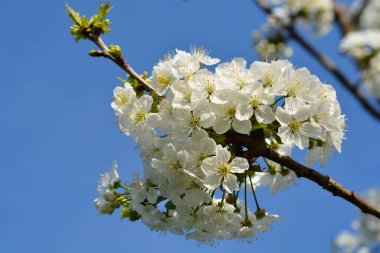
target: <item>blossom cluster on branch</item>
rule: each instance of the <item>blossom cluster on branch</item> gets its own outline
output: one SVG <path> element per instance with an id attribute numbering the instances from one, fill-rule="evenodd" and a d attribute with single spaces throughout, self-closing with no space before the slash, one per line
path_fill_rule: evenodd
<path id="1" fill-rule="evenodd" d="M 292 48 L 287 45 L 288 39 L 288 34 L 283 30 L 284 26 L 292 26 L 298 24 L 311 29 L 315 34 L 320 36 L 326 34 L 330 29 L 334 19 L 333 4 L 332 0 L 321 0 L 317 1 L 313 0 L 301 0 L 297 1 L 291 0 L 270 0 L 265 1 L 272 10 L 272 14 L 268 16 L 267 22 L 262 27 L 260 31 L 254 31 L 254 38 L 255 48 L 260 57 L 264 59 L 274 59 L 289 58 L 292 54 Z"/>
<path id="2" fill-rule="evenodd" d="M 345 35 L 340 44 L 340 50 L 348 55 L 356 61 L 361 71 L 361 81 L 371 94 L 380 100 L 380 31 L 380 24 L 379 20 L 380 10 L 380 2 L 375 0 L 368 0 L 362 11 L 354 30 Z M 356 12 L 354 7 L 352 12 Z"/>
<path id="3" fill-rule="evenodd" d="M 352 227 L 355 232 L 352 232 L 345 230 L 339 233 L 334 240 L 333 245 L 333 252 L 338 253 L 373 253 L 380 252 L 380 221 L 374 217 L 366 214 L 361 214 L 358 220 L 356 220 L 352 223 Z M 380 191 L 377 189 L 370 189 L 366 194 L 366 199 L 371 203 L 375 205 L 380 206 Z"/>
<path id="4" fill-rule="evenodd" d="M 293 148 L 308 149 L 307 162 L 311 164 L 319 160 L 324 166 L 330 153 L 341 150 L 341 143 L 344 137 L 345 118 L 342 114 L 333 86 L 323 83 L 305 68 L 295 69 L 289 61 L 254 62 L 248 67 L 244 58 L 234 58 L 231 62 L 220 63 L 219 59 L 211 58 L 204 49 L 195 48 L 189 53 L 178 49 L 174 55 L 168 55 L 154 67 L 151 76 L 145 80 L 154 88 L 148 93 L 141 89 L 141 84 L 132 78 L 121 87 L 115 88 L 112 106 L 116 113 L 121 131 L 135 140 L 139 148 L 144 167 L 143 176 L 135 176 L 132 183 L 125 185 L 121 183 L 115 165 L 113 170 L 103 176 L 99 190 L 101 196 L 94 201 L 99 213 L 110 214 L 118 207 L 122 207 L 121 215 L 132 220 L 140 219 L 153 230 L 167 231 L 200 241 L 212 241 L 216 239 L 235 239 L 252 238 L 258 231 L 266 231 L 278 217 L 260 207 L 255 190 L 260 187 L 269 186 L 272 193 L 294 183 L 296 176 L 294 172 L 261 156 L 258 151 L 261 144 L 283 155 L 290 156 Z M 252 194 L 254 206 L 248 203 L 248 193 Z M 209 67 L 216 64 L 213 70 Z"/>

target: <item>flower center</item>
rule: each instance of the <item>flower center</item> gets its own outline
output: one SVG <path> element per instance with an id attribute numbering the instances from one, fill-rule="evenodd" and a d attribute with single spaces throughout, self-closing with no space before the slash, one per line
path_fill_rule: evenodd
<path id="1" fill-rule="evenodd" d="M 178 160 L 174 162 L 172 162 L 169 166 L 169 168 L 176 171 L 177 170 L 181 168 L 182 168 L 182 166 Z"/>
<path id="2" fill-rule="evenodd" d="M 183 95 L 183 99 L 187 101 L 191 101 L 192 92 L 190 90 L 186 90 L 188 91 L 185 91 Z"/>
<path id="3" fill-rule="evenodd" d="M 252 106 L 253 107 L 255 108 L 259 106 L 261 102 L 257 96 L 256 94 L 254 95 L 253 95 L 250 102 Z"/>
<path id="4" fill-rule="evenodd" d="M 301 123 L 298 121 L 294 119 L 294 120 L 291 121 L 288 125 L 288 126 L 291 130 L 293 133 L 298 132 L 301 126 Z"/>
<path id="5" fill-rule="evenodd" d="M 212 94 L 213 90 L 214 92 L 215 86 L 215 85 L 213 81 L 209 79 L 207 79 L 206 82 L 205 90 L 207 91 L 209 95 Z"/>
<path id="6" fill-rule="evenodd" d="M 227 115 L 232 118 L 235 116 L 236 111 L 235 107 L 228 107 L 226 110 Z"/>
<path id="7" fill-rule="evenodd" d="M 120 93 L 115 96 L 114 97 L 114 101 L 120 103 L 118 104 L 123 105 L 125 104 L 129 101 L 129 97 L 128 94 L 124 93 Z"/>
<path id="8" fill-rule="evenodd" d="M 225 163 L 219 166 L 221 167 L 218 168 L 218 172 L 221 176 L 226 177 L 229 173 L 230 175 L 230 165 Z"/>
<path id="9" fill-rule="evenodd" d="M 271 74 L 265 73 L 262 78 L 262 83 L 264 87 L 266 87 L 271 86 L 273 81 L 270 75 Z"/>
<path id="10" fill-rule="evenodd" d="M 318 115 L 315 115 L 313 116 L 314 120 L 318 123 L 325 121 L 329 118 L 329 114 L 326 112 L 322 113 Z"/>
<path id="11" fill-rule="evenodd" d="M 157 76 L 158 83 L 161 85 L 159 86 L 166 87 L 169 85 L 170 81 L 170 77 L 163 74 L 161 74 Z"/>
<path id="12" fill-rule="evenodd" d="M 146 118 L 147 113 L 145 112 L 140 111 L 136 113 L 134 119 L 134 123 L 138 125 L 144 122 Z"/>
<path id="13" fill-rule="evenodd" d="M 288 96 L 292 96 L 290 97 L 296 96 L 297 90 L 298 92 L 299 82 L 297 82 L 291 85 L 290 86 L 288 89 Z"/>
<path id="14" fill-rule="evenodd" d="M 190 123 L 191 127 L 195 128 L 196 127 L 200 128 L 201 124 L 200 126 L 200 119 L 197 117 L 193 115 L 192 115 L 190 119 Z"/>

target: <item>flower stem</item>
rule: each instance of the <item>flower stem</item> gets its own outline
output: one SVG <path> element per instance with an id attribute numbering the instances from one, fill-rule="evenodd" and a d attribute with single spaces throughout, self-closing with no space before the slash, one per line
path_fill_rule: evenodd
<path id="1" fill-rule="evenodd" d="M 253 193 L 254 198 L 257 210 L 261 210 L 260 206 L 259 205 L 255 191 L 252 183 L 251 177 L 249 177 L 250 182 L 252 191 Z"/>
<path id="2" fill-rule="evenodd" d="M 248 216 L 247 203 L 247 181 L 246 179 L 247 175 L 245 175 L 245 180 L 244 193 L 245 209 L 245 219 L 248 220 Z"/>

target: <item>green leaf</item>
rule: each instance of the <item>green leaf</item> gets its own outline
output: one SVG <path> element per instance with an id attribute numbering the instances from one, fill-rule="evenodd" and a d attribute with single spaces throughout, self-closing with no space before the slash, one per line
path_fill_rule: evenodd
<path id="1" fill-rule="evenodd" d="M 97 16 L 98 14 L 98 19 L 99 21 L 103 21 L 107 15 L 110 11 L 111 9 L 110 5 L 110 1 L 106 1 L 108 2 L 104 5 L 101 3 L 99 7 L 98 13 Z"/>
<path id="2" fill-rule="evenodd" d="M 128 81 L 134 89 L 136 89 L 139 83 L 137 79 L 130 75 L 128 77 Z"/>
<path id="3" fill-rule="evenodd" d="M 79 13 L 74 11 L 66 2 L 65 5 L 68 11 L 67 13 L 70 18 L 79 26 L 82 26 L 82 21 Z"/>
<path id="4" fill-rule="evenodd" d="M 120 77 L 116 77 L 117 81 L 118 80 L 123 84 L 127 82 L 127 80 Z"/>

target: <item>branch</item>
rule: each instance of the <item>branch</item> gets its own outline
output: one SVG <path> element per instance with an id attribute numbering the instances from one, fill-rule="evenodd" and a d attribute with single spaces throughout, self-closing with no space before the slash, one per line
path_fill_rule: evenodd
<path id="1" fill-rule="evenodd" d="M 353 21 L 350 14 L 349 13 L 348 9 L 343 5 L 341 4 L 334 3 L 334 8 L 335 20 L 339 27 L 342 33 L 342 35 L 344 35 L 354 30 Z"/>
<path id="2" fill-rule="evenodd" d="M 380 111 L 373 106 L 363 95 L 360 91 L 358 86 L 348 80 L 348 78 L 340 71 L 336 65 L 330 58 L 325 55 L 321 53 L 310 44 L 290 25 L 282 24 L 284 29 L 286 29 L 291 37 L 296 41 L 310 54 L 319 62 L 321 63 L 324 68 L 328 71 L 337 79 L 338 79 L 343 86 L 347 90 L 358 100 L 365 110 L 378 120 L 380 120 Z M 252 0 L 265 12 L 269 15 L 274 14 L 271 8 L 264 0 Z"/>
<path id="3" fill-rule="evenodd" d="M 115 63 L 122 69 L 137 80 L 144 88 L 147 92 L 153 92 L 154 90 L 152 86 L 135 71 L 127 62 L 120 53 L 120 57 L 117 58 L 113 56 L 109 53 L 109 48 L 106 46 L 101 37 L 98 36 L 98 37 L 90 35 L 87 37 L 98 46 L 102 53 L 101 56 L 105 57 L 111 60 Z"/>
<path id="4" fill-rule="evenodd" d="M 237 146 L 242 146 L 247 147 L 248 151 L 237 154 L 242 157 L 244 157 L 250 161 L 251 159 L 259 157 L 267 158 L 277 163 L 286 167 L 296 173 L 297 177 L 304 177 L 316 183 L 326 190 L 330 192 L 334 195 L 344 199 L 356 206 L 364 213 L 370 214 L 380 219 L 380 208 L 369 203 L 352 190 L 349 190 L 328 176 L 299 163 L 288 156 L 283 156 L 269 148 L 265 142 L 263 129 L 252 131 L 249 137 L 245 135 L 230 131 L 225 134 L 225 140 L 227 144 L 237 144 Z"/>
<path id="5" fill-rule="evenodd" d="M 356 13 L 353 13 L 352 19 L 352 23 L 356 26 L 358 26 L 360 18 L 363 13 L 363 12 L 366 8 L 368 5 L 370 1 L 371 0 L 362 0 L 359 7 L 358 8 L 355 12 Z"/>
<path id="6" fill-rule="evenodd" d="M 299 163 L 291 158 L 287 156 L 282 156 L 272 150 L 267 148 L 263 156 L 273 161 L 282 165 L 295 172 L 298 177 L 303 177 L 308 179 L 316 183 L 326 190 L 330 192 L 334 195 L 344 199 L 358 207 L 362 212 L 372 215 L 380 219 L 380 208 L 377 207 L 369 203 L 352 190 L 349 190 L 328 176 L 321 173 L 317 171 L 307 167 Z"/>

